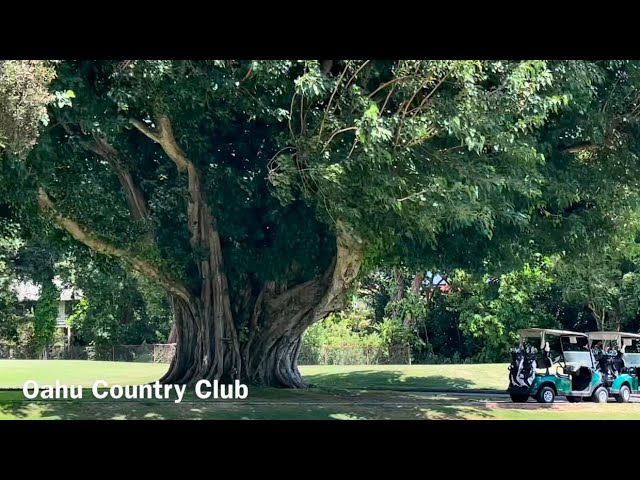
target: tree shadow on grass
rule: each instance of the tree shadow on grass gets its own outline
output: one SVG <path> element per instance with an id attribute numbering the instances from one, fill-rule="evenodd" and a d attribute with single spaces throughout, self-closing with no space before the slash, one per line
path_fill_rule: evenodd
<path id="1" fill-rule="evenodd" d="M 400 403 L 388 402 L 337 404 L 332 403 L 307 405 L 303 404 L 294 405 L 258 404 L 245 403 L 225 406 L 201 404 L 195 404 L 175 406 L 161 405 L 162 401 L 148 406 L 132 402 L 101 402 L 97 405 L 80 405 L 65 401 L 37 402 L 34 409 L 34 404 L 0 404 L 0 415 L 8 414 L 17 419 L 37 418 L 41 419 L 84 420 L 273 420 L 418 420 L 439 419 L 446 420 L 474 418 L 492 418 L 485 406 L 481 404 L 472 408 L 426 403 Z"/>
<path id="2" fill-rule="evenodd" d="M 442 419 L 489 418 L 485 403 L 479 402 L 469 407 L 469 402 L 459 399 L 427 396 L 398 391 L 372 391 L 365 388 L 373 383 L 380 385 L 397 385 L 401 372 L 362 371 L 356 373 L 327 375 L 340 377 L 343 384 L 360 385 L 360 390 L 350 390 L 320 387 L 304 391 L 267 388 L 250 388 L 249 398 L 245 400 L 200 400 L 192 393 L 188 393 L 182 403 L 177 404 L 170 400 L 95 400 L 88 389 L 84 391 L 82 400 L 26 400 L 21 392 L 0 392 L 0 418 L 26 419 L 31 418 L 55 419 L 136 420 L 176 419 L 273 420 L 334 420 L 357 419 L 385 420 Z M 440 385 L 459 388 L 468 384 L 468 380 L 445 377 L 429 377 Z"/>

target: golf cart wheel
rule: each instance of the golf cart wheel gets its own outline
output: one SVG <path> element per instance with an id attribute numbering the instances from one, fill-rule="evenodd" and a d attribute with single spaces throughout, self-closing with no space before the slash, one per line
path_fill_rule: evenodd
<path id="1" fill-rule="evenodd" d="M 582 401 L 582 397 L 576 396 L 567 396 L 567 401 L 570 403 L 577 403 Z"/>
<path id="2" fill-rule="evenodd" d="M 527 394 L 523 394 L 511 393 L 510 395 L 512 402 L 517 403 L 525 403 L 528 401 L 529 395 Z"/>
<path id="3" fill-rule="evenodd" d="M 619 403 L 625 403 L 629 402 L 631 396 L 631 392 L 629 387 L 627 385 L 623 385 L 620 389 L 618 394 L 614 396 L 616 400 Z"/>
<path id="4" fill-rule="evenodd" d="M 536 396 L 536 400 L 540 403 L 550 404 L 554 402 L 555 398 L 555 393 L 552 387 L 546 386 L 539 390 Z"/>
<path id="5" fill-rule="evenodd" d="M 601 386 L 597 388 L 594 392 L 592 396 L 592 401 L 595 403 L 606 403 L 608 400 L 609 395 L 607 390 L 606 388 Z"/>

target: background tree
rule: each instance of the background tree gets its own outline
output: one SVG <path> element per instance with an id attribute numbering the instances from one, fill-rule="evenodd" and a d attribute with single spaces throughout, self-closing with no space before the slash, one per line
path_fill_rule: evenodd
<path id="1" fill-rule="evenodd" d="M 533 262 L 526 263 L 522 269 L 506 273 L 497 278 L 485 276 L 472 280 L 461 271 L 452 281 L 454 290 L 446 301 L 448 305 L 460 312 L 460 328 L 465 335 L 477 341 L 481 346 L 478 358 L 484 361 L 500 361 L 506 356 L 510 347 L 517 342 L 517 333 L 519 329 L 532 327 L 549 328 L 558 327 L 557 322 L 547 302 L 555 279 L 552 275 L 553 260 L 547 257 L 542 258 L 538 255 Z"/>
<path id="2" fill-rule="evenodd" d="M 562 291 L 563 300 L 568 304 L 579 305 L 588 308 L 594 318 L 598 330 L 618 330 L 634 319 L 640 310 L 638 302 L 640 290 L 638 273 L 640 246 L 638 242 L 638 217 L 634 216 L 630 218 L 621 217 L 622 222 L 618 230 L 612 231 L 607 243 L 599 250 L 587 250 L 580 255 L 564 259 L 558 266 L 558 281 Z"/>
<path id="3" fill-rule="evenodd" d="M 18 227 L 9 219 L 0 215 L 0 340 L 15 342 L 18 340 L 18 336 L 20 323 L 20 313 L 17 298 L 10 288 L 16 278 L 15 271 L 13 267 L 13 260 L 22 243 L 18 233 Z"/>
<path id="4" fill-rule="evenodd" d="M 0 153 L 5 150 L 12 155 L 24 156 L 35 145 L 41 127 L 49 122 L 47 107 L 55 96 L 48 91 L 49 84 L 54 77 L 53 66 L 51 62 L 32 60 L 1 60 L 0 65 Z"/>

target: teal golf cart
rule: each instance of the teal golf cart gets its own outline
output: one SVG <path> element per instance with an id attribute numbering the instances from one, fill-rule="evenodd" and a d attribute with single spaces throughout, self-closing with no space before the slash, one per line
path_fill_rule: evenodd
<path id="1" fill-rule="evenodd" d="M 584 333 L 561 330 L 533 328 L 519 330 L 520 345 L 511 352 L 512 360 L 509 370 L 509 386 L 507 390 L 513 402 L 526 402 L 531 396 L 541 403 L 552 404 L 557 396 L 564 396 L 570 402 L 578 402 L 585 398 L 601 403 L 608 400 L 609 392 L 603 384 L 602 375 L 596 366 L 596 362 L 590 350 L 589 337 Z"/>
<path id="2" fill-rule="evenodd" d="M 604 386 L 607 390 L 609 395 L 613 396 L 619 404 L 629 402 L 632 393 L 640 394 L 638 383 L 638 368 L 640 368 L 640 335 L 631 333 L 599 331 L 588 333 L 591 348 L 597 364 L 597 368 L 602 376 Z"/>

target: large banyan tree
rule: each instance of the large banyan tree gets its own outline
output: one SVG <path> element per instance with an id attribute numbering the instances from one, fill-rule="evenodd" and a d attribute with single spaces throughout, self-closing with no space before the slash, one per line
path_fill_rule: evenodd
<path id="1" fill-rule="evenodd" d="M 341 308 L 361 269 L 384 258 L 405 261 L 483 261 L 489 251 L 517 254 L 518 238 L 552 224 L 568 238 L 585 228 L 574 211 L 591 212 L 601 187 L 610 194 L 619 194 L 622 182 L 603 184 L 605 173 L 624 177 L 623 162 L 635 163 L 633 132 L 637 98 L 635 64 L 620 62 L 319 60 L 315 61 L 68 61 L 57 63 L 47 124 L 28 158 L 6 151 L 3 180 L 14 205 L 35 205 L 42 217 L 61 241 L 75 240 L 98 254 L 118 260 L 160 285 L 171 299 L 175 320 L 176 355 L 162 382 L 191 383 L 200 379 L 240 379 L 274 386 L 305 387 L 296 362 L 305 328 Z"/>

